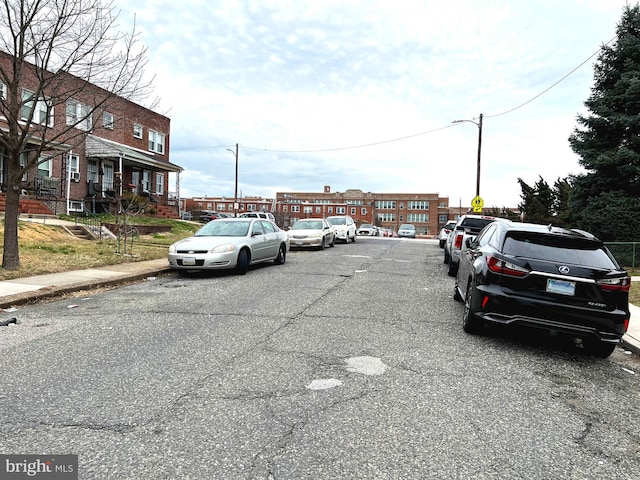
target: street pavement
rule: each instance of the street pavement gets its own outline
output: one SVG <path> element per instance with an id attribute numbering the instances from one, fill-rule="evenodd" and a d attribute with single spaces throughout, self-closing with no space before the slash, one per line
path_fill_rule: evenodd
<path id="1" fill-rule="evenodd" d="M 120 264 L 97 268 L 22 278 L 12 280 L 0 281 L 0 322 L 15 316 L 14 312 L 21 305 L 79 291 L 102 287 L 113 286 L 131 282 L 149 279 L 167 272 L 169 268 L 167 259 L 163 259 Z M 630 305 L 631 317 L 629 328 L 623 339 L 623 347 L 640 355 L 640 307 Z M 640 277 L 632 277 L 632 281 L 640 281 Z"/>

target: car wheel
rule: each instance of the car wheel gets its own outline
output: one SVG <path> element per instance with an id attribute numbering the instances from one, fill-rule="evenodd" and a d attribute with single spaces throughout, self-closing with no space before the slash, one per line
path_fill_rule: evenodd
<path id="1" fill-rule="evenodd" d="M 440 240 L 439 243 L 439 248 L 444 248 L 445 241 L 444 240 Z"/>
<path id="2" fill-rule="evenodd" d="M 336 236 L 332 237 L 332 240 L 330 244 L 330 247 L 333 247 L 331 248 L 335 247 L 335 237 Z"/>
<path id="3" fill-rule="evenodd" d="M 241 275 L 243 275 L 247 273 L 249 265 L 249 255 L 246 249 L 242 249 L 238 254 L 238 256 L 236 268 L 236 272 Z"/>
<path id="4" fill-rule="evenodd" d="M 356 235 L 354 234 L 352 238 L 352 242 L 354 242 L 355 244 L 356 240 Z"/>
<path id="5" fill-rule="evenodd" d="M 472 283 L 468 282 L 466 294 L 464 301 L 463 326 L 463 330 L 467 333 L 472 334 L 478 334 L 481 332 L 483 324 L 482 325 L 482 320 L 477 317 L 471 310 L 472 297 L 473 293 Z"/>
<path id="6" fill-rule="evenodd" d="M 590 355 L 595 356 L 601 358 L 606 358 L 612 354 L 615 349 L 616 344 L 601 341 L 595 338 L 583 338 L 582 341 L 584 352 Z"/>
<path id="7" fill-rule="evenodd" d="M 323 237 L 321 241 L 321 243 L 319 247 L 320 250 L 324 250 L 326 246 L 325 243 L 325 237 Z"/>
<path id="8" fill-rule="evenodd" d="M 274 260 L 275 265 L 281 265 L 285 263 L 286 259 L 286 247 L 284 244 L 280 246 L 278 254 Z"/>
<path id="9" fill-rule="evenodd" d="M 453 262 L 450 258 L 449 262 L 448 275 L 454 277 L 452 276 L 456 276 L 458 269 L 458 263 Z"/>
<path id="10" fill-rule="evenodd" d="M 443 262 L 444 264 L 448 264 L 450 259 L 449 260 L 449 255 L 447 250 L 445 248 L 444 253 L 444 258 Z"/>

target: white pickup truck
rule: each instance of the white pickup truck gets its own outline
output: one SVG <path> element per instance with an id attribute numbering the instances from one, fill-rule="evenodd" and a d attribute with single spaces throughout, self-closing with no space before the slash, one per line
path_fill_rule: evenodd
<path id="1" fill-rule="evenodd" d="M 455 226 L 448 237 L 444 249 L 444 263 L 449 265 L 448 272 L 448 276 L 455 276 L 457 272 L 461 254 L 462 251 L 466 249 L 465 244 L 466 238 L 476 236 L 486 225 L 502 218 L 482 215 L 462 215 L 458 220 Z"/>

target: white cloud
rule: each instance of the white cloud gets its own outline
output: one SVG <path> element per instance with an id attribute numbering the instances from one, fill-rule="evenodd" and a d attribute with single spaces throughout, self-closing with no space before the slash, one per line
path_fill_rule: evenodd
<path id="1" fill-rule="evenodd" d="M 393 1 L 313 1 L 309 0 L 153 2 L 153 6 L 120 0 L 122 25 L 131 20 L 135 11 L 142 42 L 149 46 L 150 73 L 156 73 L 156 92 L 162 101 L 161 111 L 171 118 L 171 161 L 186 168 L 181 178 L 182 195 L 233 195 L 235 180 L 234 154 L 226 150 L 239 143 L 239 183 L 244 195 L 273 196 L 276 191 L 319 191 L 327 184 L 336 192 L 355 187 L 365 191 L 438 193 L 450 196 L 451 205 L 468 205 L 475 192 L 478 129 L 471 123 L 452 125 L 454 119 L 475 119 L 484 112 L 481 193 L 487 205 L 517 205 L 520 192 L 517 177 L 533 184 L 541 174 L 548 182 L 581 171 L 567 141 L 590 90 L 594 58 L 549 91 L 532 100 L 580 64 L 613 37 L 626 0 L 542 1 L 511 0 Z"/>

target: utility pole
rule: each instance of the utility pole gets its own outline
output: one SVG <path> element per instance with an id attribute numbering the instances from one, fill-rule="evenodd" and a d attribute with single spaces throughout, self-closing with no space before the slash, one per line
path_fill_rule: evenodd
<path id="1" fill-rule="evenodd" d="M 234 217 L 237 217 L 238 207 L 239 207 L 238 202 L 238 143 L 236 143 L 235 148 L 235 152 L 228 148 L 226 149 L 235 155 L 235 181 L 234 202 Z"/>

